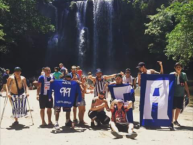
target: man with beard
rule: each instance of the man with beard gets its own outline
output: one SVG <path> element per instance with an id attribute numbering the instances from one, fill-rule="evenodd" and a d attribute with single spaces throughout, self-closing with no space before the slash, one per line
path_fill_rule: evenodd
<path id="1" fill-rule="evenodd" d="M 91 108 L 89 111 L 88 115 L 91 120 L 91 126 L 92 128 L 95 127 L 94 121 L 96 121 L 98 126 L 102 123 L 103 124 L 109 124 L 110 119 L 106 114 L 104 110 L 105 107 L 107 111 L 110 111 L 110 109 L 106 100 L 104 96 L 105 95 L 102 90 L 101 92 L 100 90 L 99 95 L 100 96 L 93 98 Z"/>
<path id="2" fill-rule="evenodd" d="M 105 92 L 107 91 L 105 87 L 107 83 L 106 81 L 109 79 L 114 78 L 115 78 L 116 74 L 108 75 L 103 75 L 102 71 L 99 67 L 96 71 L 96 77 L 90 76 L 92 75 L 88 76 L 88 80 L 89 78 L 92 82 L 93 81 L 95 87 L 94 90 L 94 97 L 98 96 L 100 91 Z M 121 74 L 123 74 L 122 71 Z"/>

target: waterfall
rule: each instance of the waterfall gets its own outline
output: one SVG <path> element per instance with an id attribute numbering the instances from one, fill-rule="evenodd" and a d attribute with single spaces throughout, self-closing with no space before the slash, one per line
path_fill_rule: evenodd
<path id="1" fill-rule="evenodd" d="M 112 27 L 113 9 L 113 0 L 93 0 L 94 8 L 93 7 L 94 23 L 94 38 L 93 55 L 93 69 L 95 69 L 100 65 L 98 64 L 99 58 L 101 59 L 101 54 L 103 54 L 103 52 L 105 52 L 106 55 L 102 57 L 106 57 L 104 59 L 105 62 L 103 63 L 109 64 L 109 61 L 112 61 L 112 45 L 113 41 L 112 32 Z M 102 38 L 105 37 L 100 35 L 103 34 L 107 37 L 106 38 Z M 107 47 L 106 50 L 108 51 L 104 51 L 104 48 Z M 100 57 L 99 56 L 100 53 Z"/>
<path id="2" fill-rule="evenodd" d="M 76 20 L 77 21 L 78 35 L 77 39 L 78 49 L 79 54 L 78 57 L 78 62 L 81 67 L 83 67 L 85 55 L 86 51 L 88 47 L 89 39 L 88 39 L 89 37 L 88 28 L 85 27 L 86 13 L 87 1 L 77 1 L 76 3 L 77 7 Z"/>

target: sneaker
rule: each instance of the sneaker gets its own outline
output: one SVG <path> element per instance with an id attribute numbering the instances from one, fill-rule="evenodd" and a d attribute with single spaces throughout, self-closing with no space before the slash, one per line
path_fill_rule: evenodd
<path id="1" fill-rule="evenodd" d="M 76 124 L 78 124 L 78 120 L 76 119 L 72 121 Z"/>
<path id="2" fill-rule="evenodd" d="M 174 124 L 175 125 L 181 127 L 181 125 L 177 122 L 179 121 L 175 121 Z"/>
<path id="3" fill-rule="evenodd" d="M 12 126 L 15 126 L 19 124 L 18 120 L 17 122 L 16 120 L 13 124 L 12 122 Z"/>
<path id="4" fill-rule="evenodd" d="M 175 130 L 174 126 L 172 122 L 170 126 L 170 131 L 175 131 L 176 129 Z"/>
<path id="5" fill-rule="evenodd" d="M 70 119 L 66 124 L 65 122 L 65 126 L 67 126 L 71 127 L 72 125 L 72 121 Z"/>
<path id="6" fill-rule="evenodd" d="M 59 124 L 55 124 L 54 127 L 56 130 L 59 130 Z"/>
<path id="7" fill-rule="evenodd" d="M 91 128 L 92 128 L 96 127 L 94 123 L 95 122 L 91 122 Z"/>
<path id="8" fill-rule="evenodd" d="M 126 134 L 126 137 L 128 138 L 135 139 L 133 138 L 137 137 L 137 133 L 135 132 L 130 133 Z"/>
<path id="9" fill-rule="evenodd" d="M 115 136 L 117 138 L 123 138 L 123 136 L 117 132 L 113 131 L 111 131 L 111 134 Z"/>

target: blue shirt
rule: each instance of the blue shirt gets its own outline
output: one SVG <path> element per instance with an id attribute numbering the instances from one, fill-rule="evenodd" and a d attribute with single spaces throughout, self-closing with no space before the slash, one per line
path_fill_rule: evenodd
<path id="1" fill-rule="evenodd" d="M 55 78 L 53 76 L 47 77 L 45 75 L 41 75 L 38 79 L 38 83 L 41 83 L 41 88 L 40 95 L 48 95 L 48 94 L 50 90 L 50 80 Z"/>
<path id="2" fill-rule="evenodd" d="M 54 90 L 54 98 L 55 96 L 54 102 L 55 106 L 72 107 L 73 103 L 75 102 L 79 102 L 77 103 L 81 102 L 82 98 L 81 90 L 79 84 L 75 81 L 59 80 L 55 80 L 51 85 L 50 90 Z M 49 93 L 49 97 L 51 100 L 52 95 L 52 91 L 50 91 Z M 77 95 L 77 99 L 76 97 Z"/>
<path id="3" fill-rule="evenodd" d="M 80 76 L 76 73 L 78 80 L 80 80 Z M 71 71 L 70 76 L 71 74 L 71 78 L 73 78 L 73 75 Z"/>

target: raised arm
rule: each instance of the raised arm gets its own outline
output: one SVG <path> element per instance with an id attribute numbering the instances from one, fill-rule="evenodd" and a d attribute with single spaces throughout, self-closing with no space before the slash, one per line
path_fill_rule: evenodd
<path id="1" fill-rule="evenodd" d="M 88 78 L 89 79 L 94 83 L 95 83 L 96 79 L 96 78 L 91 75 L 89 75 Z"/>

